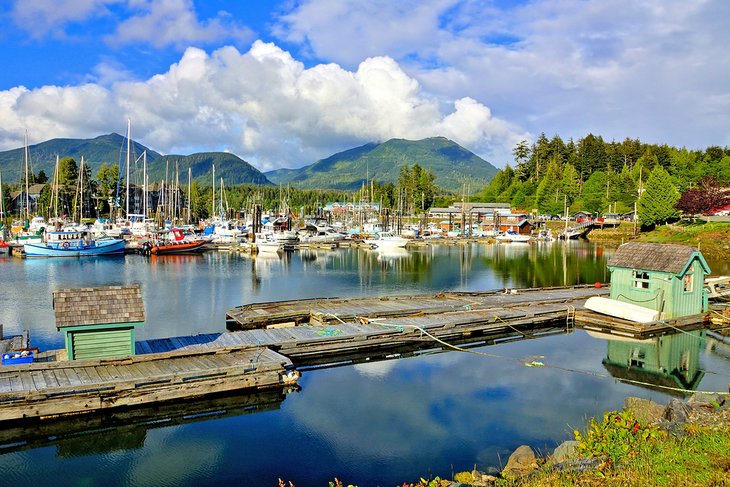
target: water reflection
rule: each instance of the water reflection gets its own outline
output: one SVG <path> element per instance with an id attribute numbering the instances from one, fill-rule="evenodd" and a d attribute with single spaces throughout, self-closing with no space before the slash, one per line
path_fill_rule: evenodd
<path id="1" fill-rule="evenodd" d="M 705 329 L 642 340 L 615 337 L 592 332 L 593 337 L 604 338 L 608 341 L 606 357 L 602 362 L 607 371 L 614 377 L 626 382 L 681 397 L 685 397 L 695 390 L 704 376 L 704 371 L 700 366 L 700 351 L 705 341 Z"/>
<path id="2" fill-rule="evenodd" d="M 259 392 L 210 397 L 202 399 L 158 404 L 153 407 L 136 408 L 103 414 L 58 420 L 52 420 L 3 428 L 0 432 L 0 453 L 7 453 L 54 445 L 58 457 L 69 457 L 91 455 L 144 448 L 148 430 L 268 411 L 279 409 L 289 390 L 270 390 Z"/>

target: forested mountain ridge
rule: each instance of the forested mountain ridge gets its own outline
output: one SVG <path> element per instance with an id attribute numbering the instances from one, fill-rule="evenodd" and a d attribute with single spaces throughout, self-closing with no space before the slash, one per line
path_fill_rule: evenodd
<path id="1" fill-rule="evenodd" d="M 147 151 L 147 173 L 150 184 L 164 180 L 167 170 L 169 180 L 174 179 L 176 164 L 179 169 L 181 182 L 186 184 L 188 167 L 190 167 L 193 178 L 198 179 L 200 183 L 210 183 L 212 179 L 211 165 L 216 164 L 216 179 L 222 176 L 227 184 L 271 184 L 261 172 L 234 154 L 225 152 L 210 152 L 187 155 L 163 155 L 136 142 L 132 143 L 130 172 L 135 175 L 129 179 L 141 185 L 143 165 L 141 155 Z M 54 139 L 29 146 L 29 150 L 31 166 L 28 170 L 35 175 L 42 171 L 50 179 L 54 171 L 56 156 L 61 158 L 72 157 L 79 165 L 82 156 L 92 175 L 96 175 L 102 165 L 118 168 L 123 174 L 126 170 L 126 137 L 113 133 L 90 139 Z M 4 183 L 16 183 L 24 177 L 23 148 L 0 152 L 0 168 Z"/>
<path id="2" fill-rule="evenodd" d="M 274 183 L 290 184 L 300 188 L 327 188 L 349 190 L 357 190 L 369 179 L 384 183 L 396 183 L 400 176 L 402 167 L 418 165 L 434 175 L 436 185 L 447 190 L 461 191 L 464 185 L 470 185 L 472 192 L 488 183 L 497 171 L 495 167 L 466 149 L 444 137 L 433 137 L 416 141 L 401 139 L 391 139 L 380 144 L 371 143 L 341 152 L 299 169 L 270 171 L 264 174 Z"/>
<path id="3" fill-rule="evenodd" d="M 709 177 L 721 184 L 730 184 L 730 148 L 710 147 L 704 150 L 690 150 L 663 145 L 647 144 L 628 138 L 621 142 L 607 142 L 591 133 L 575 142 L 571 139 L 566 143 L 557 135 L 550 140 L 542 133 L 532 145 L 524 141 L 513 148 L 514 164 L 501 169 L 490 183 L 478 196 L 478 200 L 509 202 L 515 207 L 527 211 L 535 210 L 544 214 L 562 214 L 567 203 L 571 212 L 581 210 L 596 213 L 632 211 L 654 171 L 658 174 L 654 177 L 663 181 L 658 188 L 668 193 L 677 192 L 675 200 L 690 187 Z"/>

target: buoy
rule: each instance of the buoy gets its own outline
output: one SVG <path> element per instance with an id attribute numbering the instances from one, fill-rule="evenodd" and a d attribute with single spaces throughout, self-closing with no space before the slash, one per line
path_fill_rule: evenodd
<path id="1" fill-rule="evenodd" d="M 596 282 L 595 284 L 595 288 L 599 288 L 599 290 L 602 286 L 603 285 L 599 282 Z"/>

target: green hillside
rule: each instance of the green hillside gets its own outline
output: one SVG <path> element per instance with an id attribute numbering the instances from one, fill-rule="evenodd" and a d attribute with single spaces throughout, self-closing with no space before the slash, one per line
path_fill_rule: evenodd
<path id="1" fill-rule="evenodd" d="M 435 183 L 442 188 L 453 190 L 460 190 L 466 182 L 473 188 L 479 188 L 487 184 L 498 171 L 495 167 L 466 149 L 443 137 L 436 137 L 415 141 L 393 139 L 380 144 L 371 143 L 339 153 L 299 169 L 282 169 L 264 173 L 275 184 L 288 183 L 301 188 L 327 188 L 348 190 L 357 189 L 367 177 L 382 182 L 397 183 L 401 166 L 417 164 L 424 168 L 431 170 L 436 177 Z"/>
<path id="2" fill-rule="evenodd" d="M 210 184 L 212 180 L 212 165 L 215 164 L 216 185 L 223 177 L 225 185 L 245 184 L 266 185 L 272 184 L 264 174 L 234 154 L 221 152 L 211 152 L 209 153 L 198 153 L 186 156 L 180 155 L 170 155 L 162 156 L 151 165 L 147 164 L 150 182 L 162 180 L 165 176 L 166 163 L 169 162 L 170 175 L 174 174 L 176 162 L 179 169 L 181 184 L 187 184 L 188 172 L 190 166 L 192 178 L 203 184 Z"/>
<path id="3" fill-rule="evenodd" d="M 226 184 L 271 184 L 262 173 L 246 162 L 233 154 L 220 152 L 192 154 L 187 156 L 179 155 L 163 156 L 157 152 L 135 142 L 132 149 L 133 163 L 146 149 L 149 180 L 151 184 L 165 178 L 166 162 L 169 162 L 169 178 L 173 178 L 176 161 L 180 172 L 180 182 L 186 185 L 188 167 L 192 168 L 192 177 L 203 183 L 210 183 L 212 179 L 211 168 L 212 164 L 216 164 L 216 179 L 223 177 Z M 113 133 L 90 139 L 55 139 L 29 146 L 31 165 L 30 169 L 35 175 L 42 169 L 50 180 L 54 171 L 56 155 L 61 158 L 72 157 L 78 162 L 84 157 L 85 163 L 91 167 L 91 171 L 95 176 L 101 164 L 120 165 L 121 171 L 125 173 L 126 149 L 126 137 Z M 23 170 L 23 148 L 0 152 L 0 169 L 4 183 L 10 184 L 19 182 Z M 141 184 L 142 159 L 131 166 L 131 170 L 135 175 L 131 180 Z"/>
<path id="4" fill-rule="evenodd" d="M 126 157 L 126 139 L 119 134 L 113 133 L 90 139 L 54 139 L 29 146 L 31 166 L 30 170 L 36 175 L 42 169 L 50 179 L 53 172 L 57 154 L 60 158 L 72 157 L 79 163 L 82 157 L 91 168 L 94 175 L 101 164 L 116 165 Z M 23 158 L 23 148 L 0 152 L 0 169 L 5 183 L 19 182 L 24 169 Z M 138 156 L 147 148 L 148 162 L 151 162 L 160 157 L 160 154 L 137 143 L 133 143 L 132 153 Z"/>

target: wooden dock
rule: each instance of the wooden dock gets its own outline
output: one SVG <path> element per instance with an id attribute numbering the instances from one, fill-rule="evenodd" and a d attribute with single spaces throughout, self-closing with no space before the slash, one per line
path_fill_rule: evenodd
<path id="1" fill-rule="evenodd" d="M 562 287 L 474 292 L 450 292 L 430 294 L 357 298 L 323 298 L 287 301 L 255 303 L 230 309 L 226 316 L 226 327 L 231 330 L 262 328 L 288 324 L 297 325 L 305 323 L 328 324 L 360 318 L 392 318 L 413 315 L 425 316 L 458 311 L 473 311 L 499 308 L 532 307 L 532 314 L 538 308 L 544 305 L 564 304 L 564 311 L 568 306 L 581 307 L 587 298 L 593 296 L 604 296 L 608 294 L 608 289 L 591 286 Z"/>
<path id="2" fill-rule="evenodd" d="M 142 355 L 121 359 L 111 359 L 47 362 L 11 366 L 0 369 L 0 421 L 34 418 L 45 418 L 104 411 L 113 408 L 142 405 L 244 389 L 254 390 L 296 383 L 297 374 L 288 369 L 291 365 L 291 360 L 265 347 L 231 348 Z"/>
<path id="3" fill-rule="evenodd" d="M 587 297 L 608 295 L 607 287 L 574 286 L 567 287 L 476 292 L 455 292 L 401 296 L 354 298 L 327 298 L 250 304 L 232 309 L 227 313 L 227 327 L 233 331 L 141 341 L 135 343 L 136 355 L 128 358 L 46 362 L 0 367 L 0 421 L 65 416 L 91 412 L 102 412 L 243 390 L 252 391 L 295 384 L 298 373 L 293 368 L 314 368 L 392 358 L 436 350 L 461 349 L 507 341 L 529 339 L 556 333 L 569 333 L 576 327 L 640 339 L 708 326 L 709 320 L 705 314 L 674 320 L 640 324 L 597 314 L 584 308 Z"/>

